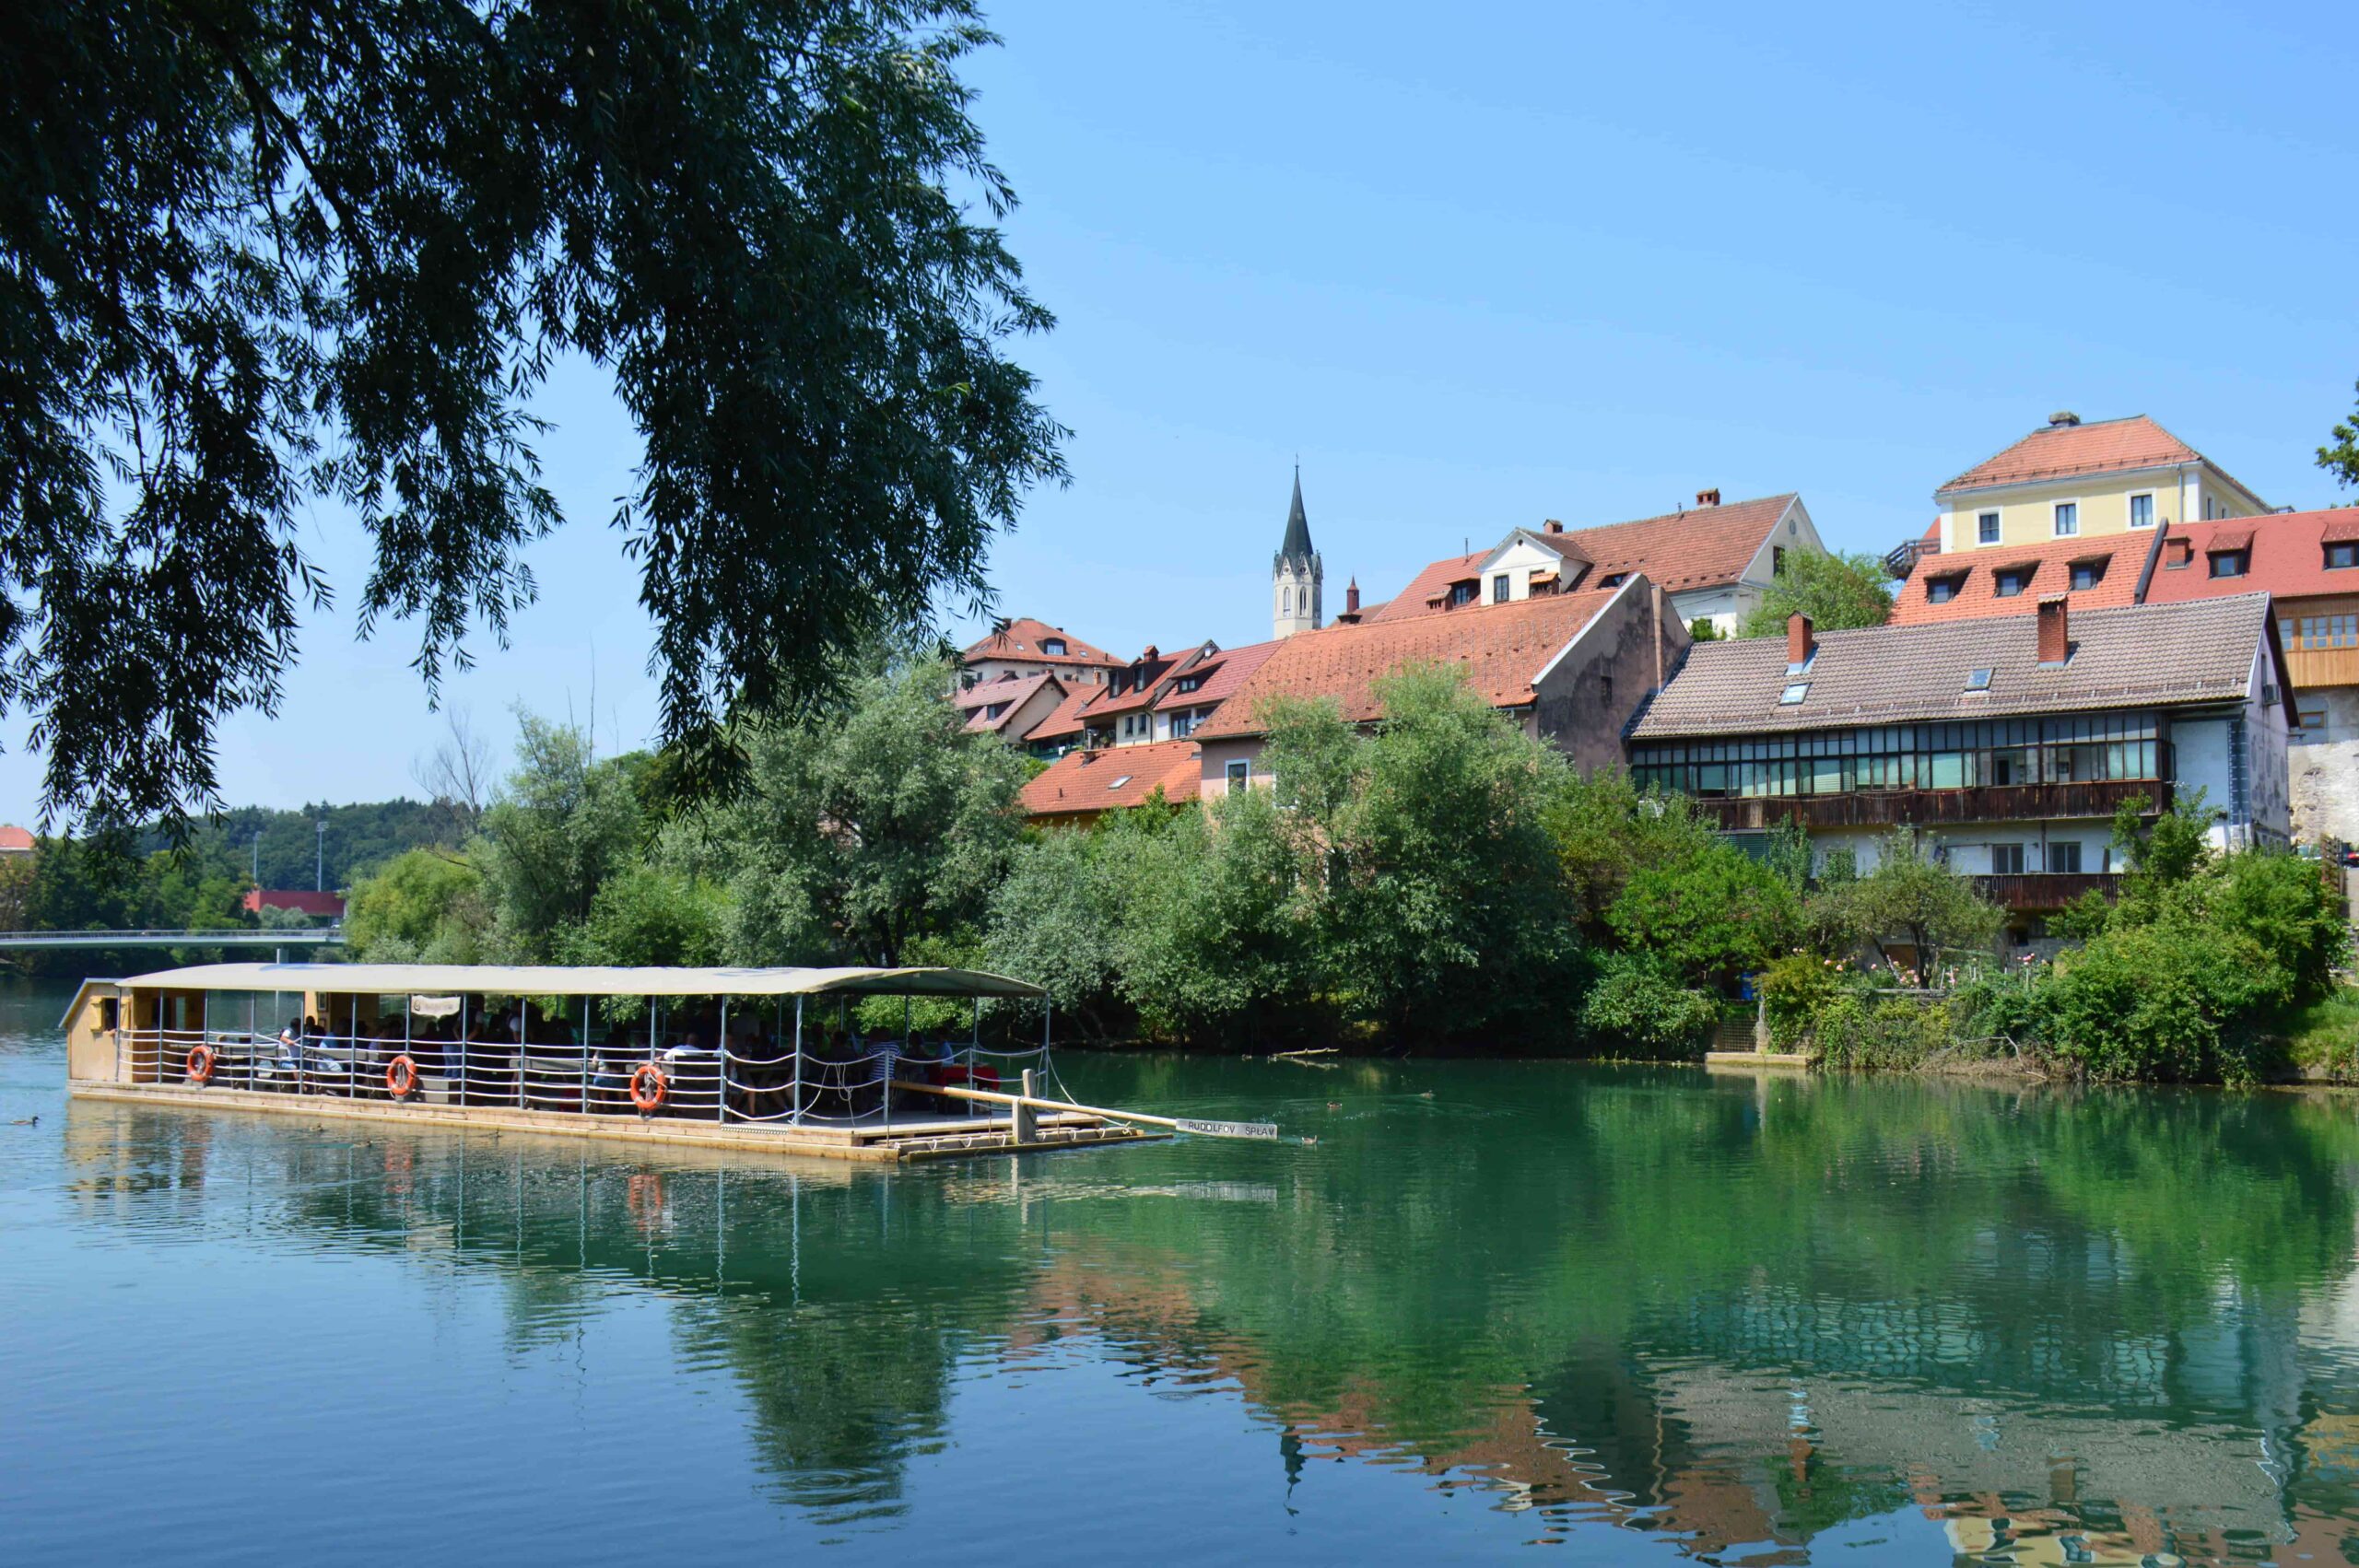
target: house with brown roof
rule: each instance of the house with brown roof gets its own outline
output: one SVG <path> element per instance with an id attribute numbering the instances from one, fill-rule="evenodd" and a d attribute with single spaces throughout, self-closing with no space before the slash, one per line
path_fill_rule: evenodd
<path id="1" fill-rule="evenodd" d="M 1040 722 L 1062 705 L 1066 689 L 1056 674 L 1044 671 L 1024 675 L 1005 672 L 993 680 L 963 686 L 951 696 L 954 704 L 966 717 L 964 728 L 968 733 L 995 733 L 1011 743 L 1024 743 Z"/>
<path id="2" fill-rule="evenodd" d="M 1663 595 L 1640 575 L 1615 587 L 1476 604 L 1455 613 L 1336 624 L 1285 638 L 1227 696 L 1215 714 L 1193 731 L 1202 749 L 1203 793 L 1208 799 L 1271 781 L 1262 759 L 1268 704 L 1282 697 L 1332 700 L 1347 721 L 1368 724 L 1383 718 L 1374 685 L 1402 667 L 1428 662 L 1459 666 L 1484 699 L 1586 766 L 1619 764 L 1624 726 L 1686 651 L 1691 638 Z"/>
<path id="3" fill-rule="evenodd" d="M 1199 794 L 1200 765 L 1196 743 L 1184 739 L 1119 747 L 1077 749 L 1067 752 L 1023 787 L 1019 802 L 1029 818 L 1045 825 L 1077 825 L 1090 823 L 1108 811 L 1140 807 L 1159 794 L 1172 805 L 1193 804 Z"/>
<path id="4" fill-rule="evenodd" d="M 1125 661 L 1049 624 L 1028 616 L 996 620 L 989 633 L 962 650 L 960 685 L 972 685 L 1011 677 L 1051 673 L 1065 689 L 1100 685 Z"/>
<path id="5" fill-rule="evenodd" d="M 35 837 L 29 831 L 14 825 L 0 825 L 0 857 L 29 857 L 35 854 L 37 848 Z"/>
<path id="6" fill-rule="evenodd" d="M 1364 618 L 1376 621 L 1396 620 L 1568 591 L 1611 589 L 1641 575 L 1668 593 L 1672 609 L 1685 624 L 1706 619 L 1726 635 L 1754 608 L 1789 551 L 1825 552 L 1800 495 L 1791 493 L 1723 504 L 1718 490 L 1704 490 L 1694 509 L 1622 522 L 1571 530 L 1553 519 L 1538 529 L 1515 529 L 1490 549 L 1433 562 L 1399 595 Z"/>
<path id="7" fill-rule="evenodd" d="M 2034 430 L 1942 485 L 1933 495 L 1940 510 L 1931 548 L 1904 547 L 1914 552 L 1953 556 L 1993 548 L 2015 549 L 2071 538 L 2090 539 L 2183 522 L 2262 515 L 2271 508 L 2217 464 L 2144 415 L 2085 423 L 2077 414 L 2060 412 Z"/>
<path id="8" fill-rule="evenodd" d="M 2081 610 L 2063 593 L 2039 601 L 2036 612 L 1818 633 L 1796 615 L 1785 638 L 1700 643 L 1630 730 L 1629 760 L 1636 781 L 1687 794 L 1727 832 L 1743 837 L 1793 821 L 1824 849 L 1850 848 L 1870 868 L 1878 838 L 1895 826 L 1915 826 L 1955 870 L 1985 878 L 1986 895 L 2022 915 L 2013 934 L 2027 938 L 2035 917 L 2113 881 L 2109 822 L 2123 802 L 2142 799 L 2150 814 L 2201 789 L 2215 817 L 2211 837 L 2222 848 L 2285 841 L 2290 828 L 2286 765 L 2291 684 L 2267 594 Z"/>
<path id="9" fill-rule="evenodd" d="M 2156 525 L 2150 529 L 1918 557 L 1895 597 L 1891 624 L 1908 625 L 2032 613 L 2048 598 L 2065 596 L 2074 611 L 2127 605 L 2182 603 L 2264 592 L 2271 596 L 2292 685 L 2292 828 L 2296 838 L 2359 841 L 2359 507 Z"/>

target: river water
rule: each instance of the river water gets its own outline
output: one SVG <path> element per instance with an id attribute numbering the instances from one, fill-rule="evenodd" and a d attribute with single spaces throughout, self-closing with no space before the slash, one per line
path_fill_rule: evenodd
<path id="1" fill-rule="evenodd" d="M 1291 1064 L 1068 1055 L 1063 1076 L 1084 1097 L 1284 1124 L 1281 1144 L 1201 1141 L 889 1170 L 674 1158 L 524 1139 L 67 1102 L 54 991 L 0 993 L 0 1562 L 588 1563 L 777 1559 L 825 1545 L 842 1562 L 1433 1562 L 1553 1550 L 1586 1561 L 1753 1562 L 2359 1562 L 2359 1101 L 2281 1094 L 2025 1093 L 1942 1082 L 1789 1079 L 1523 1063 Z"/>

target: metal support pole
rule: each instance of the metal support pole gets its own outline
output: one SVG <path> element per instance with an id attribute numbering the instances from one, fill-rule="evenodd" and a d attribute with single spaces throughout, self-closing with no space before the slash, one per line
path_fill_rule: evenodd
<path id="1" fill-rule="evenodd" d="M 716 1048 L 716 1121 L 725 1123 L 726 1119 L 729 1006 L 727 998 L 723 997 L 721 1003 L 720 1015 L 720 1036 Z"/>
<path id="2" fill-rule="evenodd" d="M 254 1046 L 255 1022 L 255 997 L 250 993 L 249 1003 L 249 1024 L 247 1052 L 249 1087 L 252 1087 L 252 1063 Z M 160 1039 L 159 1036 L 159 1053 L 158 1080 L 160 1082 Z"/>
<path id="3" fill-rule="evenodd" d="M 414 1007 L 417 993 L 404 993 L 404 1055 L 411 1056 L 414 1040 Z M 390 1098 L 390 1086 L 388 1086 L 388 1097 Z M 421 1083 L 418 1087 L 422 1092 Z"/>
<path id="4" fill-rule="evenodd" d="M 581 1114 L 590 1115 L 591 1071 L 590 1038 L 591 1029 L 591 999 L 585 995 L 581 999 L 581 1019 L 580 1039 L 580 1074 L 578 1094 L 578 1108 Z"/>
<path id="5" fill-rule="evenodd" d="M 795 1000 L 793 1041 L 792 1088 L 793 1096 L 791 1121 L 792 1125 L 800 1126 L 804 1117 L 803 1095 L 803 1031 L 804 998 L 797 994 Z"/>
<path id="6" fill-rule="evenodd" d="M 209 1027 L 209 1004 L 211 993 L 209 989 L 201 994 L 200 1031 L 201 1042 L 209 1047 L 212 1043 Z M 162 1083 L 162 1074 L 159 1061 L 158 1082 Z"/>
<path id="7" fill-rule="evenodd" d="M 525 1086 L 528 1049 L 530 1003 L 520 999 L 516 1004 L 518 1026 L 514 1032 L 518 1037 L 515 1041 L 516 1098 L 518 1108 L 525 1108 L 526 1103 Z"/>
<path id="8" fill-rule="evenodd" d="M 459 1103 L 464 1108 L 468 1103 L 469 1080 L 471 1065 L 469 1047 L 470 1013 L 466 992 L 460 995 L 459 1059 Z"/>

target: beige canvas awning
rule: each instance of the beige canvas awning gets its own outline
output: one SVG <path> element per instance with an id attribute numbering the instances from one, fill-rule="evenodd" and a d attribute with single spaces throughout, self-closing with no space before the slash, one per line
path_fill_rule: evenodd
<path id="1" fill-rule="evenodd" d="M 781 996 L 831 993 L 1031 999 L 1046 995 L 1038 985 L 989 972 L 945 967 L 673 967 L 341 964 L 216 964 L 154 972 L 111 982 L 124 989 L 299 992 L 385 996 L 429 993 L 511 996 Z"/>

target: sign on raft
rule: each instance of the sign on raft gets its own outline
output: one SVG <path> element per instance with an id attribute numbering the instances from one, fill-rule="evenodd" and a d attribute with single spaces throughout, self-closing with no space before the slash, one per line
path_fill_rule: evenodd
<path id="1" fill-rule="evenodd" d="M 1250 1123 L 1201 1120 L 1180 1118 L 1172 1124 L 1180 1131 L 1205 1136 L 1252 1139 L 1277 1140 L 1278 1128 L 1273 1123 Z"/>

